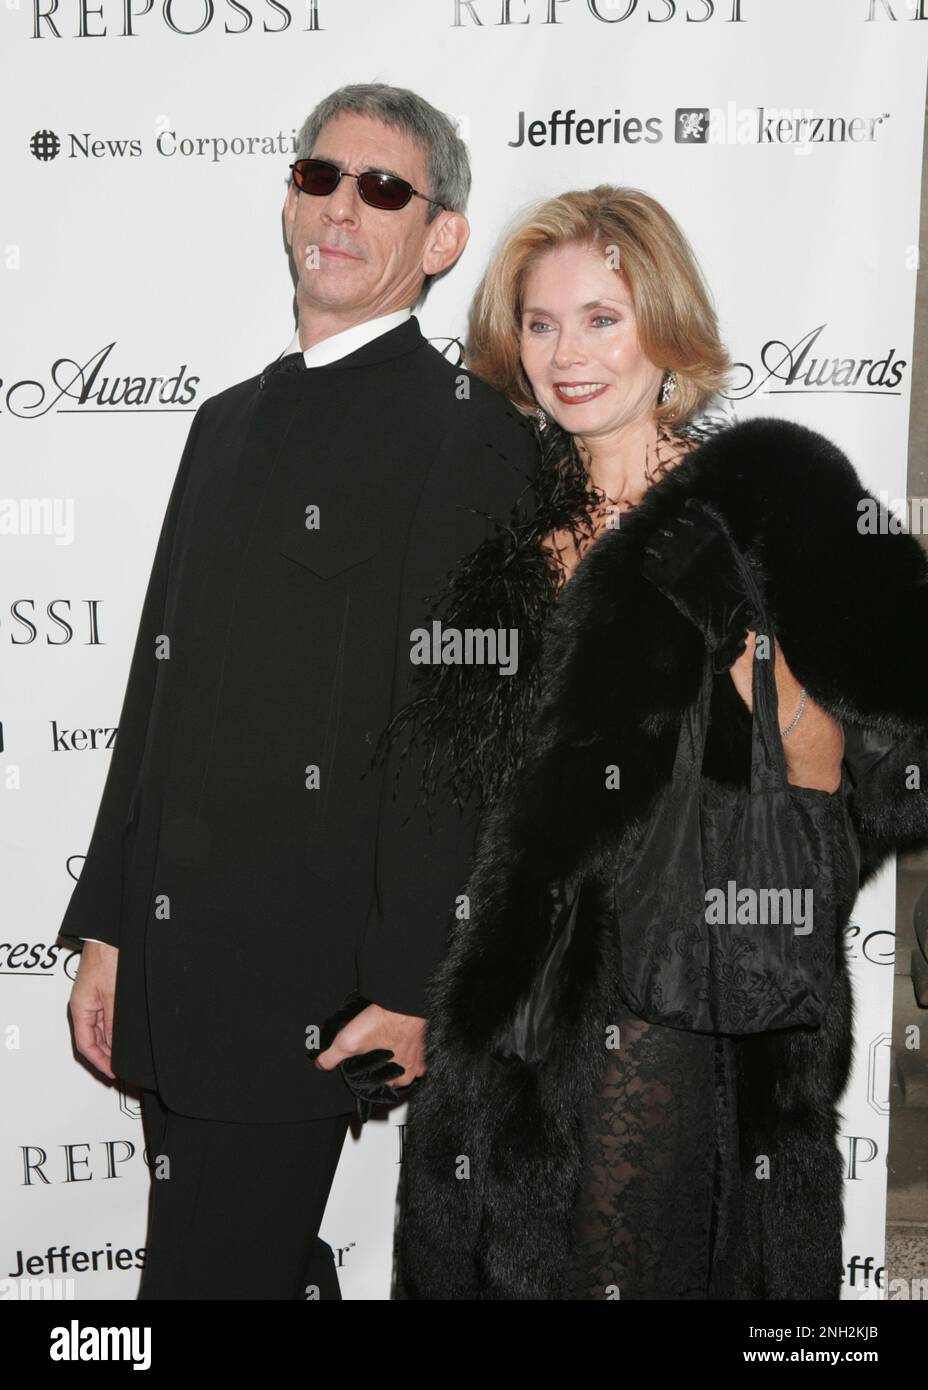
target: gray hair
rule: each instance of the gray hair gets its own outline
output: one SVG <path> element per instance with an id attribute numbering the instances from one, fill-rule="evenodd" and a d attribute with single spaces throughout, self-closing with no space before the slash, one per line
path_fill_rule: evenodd
<path id="1" fill-rule="evenodd" d="M 453 211 L 465 212 L 471 184 L 471 173 L 467 150 L 451 119 L 413 91 L 383 83 L 359 83 L 342 86 L 317 104 L 303 123 L 297 139 L 296 159 L 309 157 L 324 125 L 339 114 L 352 112 L 369 116 L 405 133 L 427 152 L 428 187 L 417 190 Z M 433 203 L 427 205 L 426 222 L 433 221 L 441 209 Z"/>

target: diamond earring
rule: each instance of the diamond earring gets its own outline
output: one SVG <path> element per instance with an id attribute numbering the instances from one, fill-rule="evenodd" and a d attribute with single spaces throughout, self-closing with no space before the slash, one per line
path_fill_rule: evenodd
<path id="1" fill-rule="evenodd" d="M 668 402 L 676 392 L 677 386 L 677 379 L 674 371 L 670 370 L 665 376 L 661 389 L 659 399 L 659 403 L 662 405 Z"/>
<path id="2" fill-rule="evenodd" d="M 547 428 L 548 420 L 546 413 L 541 407 L 538 407 L 535 412 L 535 418 L 538 425 L 539 429 L 543 430 Z"/>

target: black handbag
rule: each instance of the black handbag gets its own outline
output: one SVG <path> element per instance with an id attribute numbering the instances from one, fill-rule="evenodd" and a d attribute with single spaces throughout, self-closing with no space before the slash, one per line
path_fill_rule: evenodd
<path id="1" fill-rule="evenodd" d="M 756 631 L 769 633 L 769 655 L 754 660 L 751 774 L 749 787 L 722 786 L 701 775 L 713 684 L 713 654 L 707 649 L 698 696 L 682 719 L 671 780 L 654 803 L 639 839 L 625 851 L 611 883 L 620 993 L 633 1013 L 650 1022 L 697 1032 L 745 1035 L 822 1021 L 837 969 L 841 917 L 852 905 L 858 889 L 860 851 L 846 802 L 847 773 L 836 793 L 790 785 L 778 725 L 773 632 L 763 616 Z M 549 884 L 549 941 L 530 990 L 490 1049 L 497 1060 L 541 1063 L 547 1058 L 555 1035 L 565 959 L 575 935 L 584 891 L 583 876 L 574 873 Z"/>
<path id="2" fill-rule="evenodd" d="M 655 803 L 642 834 L 613 877 L 613 895 L 621 992 L 631 1010 L 648 1021 L 693 1031 L 741 1035 L 821 1022 L 837 970 L 841 917 L 856 896 L 860 856 L 846 801 L 846 772 L 836 793 L 790 785 L 779 732 L 772 629 L 765 621 L 770 656 L 754 659 L 750 787 L 724 787 L 701 775 L 713 679 L 711 659 L 707 653 L 699 695 L 682 720 L 672 778 Z"/>

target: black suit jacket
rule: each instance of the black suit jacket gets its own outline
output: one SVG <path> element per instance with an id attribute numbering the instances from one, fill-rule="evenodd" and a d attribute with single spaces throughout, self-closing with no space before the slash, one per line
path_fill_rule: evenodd
<path id="1" fill-rule="evenodd" d="M 478 807 L 463 815 L 447 803 L 430 816 L 413 804 L 419 769 L 415 758 L 369 767 L 379 732 L 411 693 L 410 632 L 431 620 L 427 600 L 457 561 L 492 532 L 486 514 L 505 520 L 520 497 L 527 505 L 536 445 L 529 424 L 501 395 L 436 353 L 413 317 L 337 362 L 305 371 L 262 373 L 203 402 L 194 417 L 167 509 L 143 608 L 112 760 L 85 862 L 60 931 L 63 937 L 94 936 L 119 947 L 112 1062 L 115 1072 L 136 1085 L 157 1086 L 170 1108 L 208 1118 L 257 1121 L 302 1120 L 353 1108 L 340 1074 L 319 1072 L 306 1055 L 312 1033 L 354 988 L 390 1010 L 423 1015 L 425 982 L 444 952 L 456 896 L 465 888 Z"/>

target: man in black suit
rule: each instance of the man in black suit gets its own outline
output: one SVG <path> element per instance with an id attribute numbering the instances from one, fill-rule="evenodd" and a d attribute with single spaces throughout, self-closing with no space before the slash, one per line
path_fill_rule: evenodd
<path id="1" fill-rule="evenodd" d="M 354 1102 L 336 1063 L 381 1048 L 394 1053 L 400 1087 L 425 1074 L 424 984 L 440 958 L 473 847 L 476 814 L 417 802 L 417 757 L 370 766 L 378 734 L 412 692 L 411 633 L 430 622 L 427 597 L 525 493 L 535 448 L 529 425 L 500 395 L 434 351 L 411 312 L 427 280 L 454 265 L 470 233 L 464 212 L 470 180 L 466 151 L 448 119 L 410 91 L 375 84 L 342 88 L 317 105 L 303 127 L 283 216 L 297 274 L 298 329 L 287 352 L 265 371 L 201 403 L 194 417 L 168 505 L 146 594 L 114 751 L 91 842 L 60 933 L 86 942 L 71 1000 L 76 1046 L 99 1070 L 141 1086 L 154 1200 L 140 1298 L 339 1298 L 332 1256 L 317 1232 Z M 354 991 L 371 1000 L 313 1065 L 308 1054 L 320 1025 Z"/>

